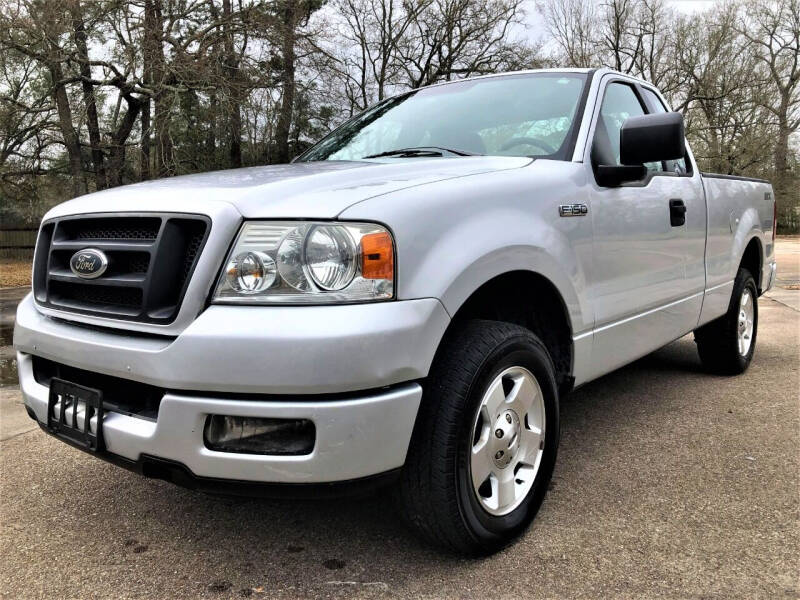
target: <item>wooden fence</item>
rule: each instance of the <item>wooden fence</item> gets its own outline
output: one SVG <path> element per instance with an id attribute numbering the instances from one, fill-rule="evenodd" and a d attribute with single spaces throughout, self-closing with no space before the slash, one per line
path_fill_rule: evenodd
<path id="1" fill-rule="evenodd" d="M 0 258 L 5 258 L 32 259 L 38 230 L 36 227 L 8 227 L 2 226 L 0 229 Z"/>

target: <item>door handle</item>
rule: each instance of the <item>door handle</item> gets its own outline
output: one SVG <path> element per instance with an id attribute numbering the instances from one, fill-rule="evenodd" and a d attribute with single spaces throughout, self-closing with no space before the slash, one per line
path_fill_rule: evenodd
<path id="1" fill-rule="evenodd" d="M 685 224 L 686 220 L 686 216 L 687 209 L 685 203 L 680 199 L 669 199 L 670 219 L 670 223 L 672 227 L 681 226 Z"/>

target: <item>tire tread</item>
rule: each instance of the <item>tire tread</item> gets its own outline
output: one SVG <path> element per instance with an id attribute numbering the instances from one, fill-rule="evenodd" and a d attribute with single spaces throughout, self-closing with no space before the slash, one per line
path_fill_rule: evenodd
<path id="1" fill-rule="evenodd" d="M 455 461 L 450 459 L 459 446 L 458 434 L 474 377 L 493 350 L 511 338 L 521 337 L 539 347 L 549 359 L 549 354 L 540 340 L 527 329 L 510 323 L 482 320 L 471 320 L 453 332 L 445 342 L 444 350 L 436 359 L 424 387 L 423 401 L 420 407 L 398 492 L 399 509 L 405 520 L 427 542 L 454 552 L 469 554 L 482 553 L 481 543 L 469 531 L 462 517 L 455 488 L 457 475 Z M 550 360 L 550 373 L 555 373 Z"/>
<path id="2" fill-rule="evenodd" d="M 724 375 L 734 375 L 742 373 L 749 365 L 750 359 L 745 359 L 739 356 L 737 327 L 738 321 L 739 300 L 744 287 L 752 281 L 755 288 L 753 277 L 746 268 L 740 268 L 735 279 L 728 311 L 722 316 L 695 330 L 694 335 L 699 356 L 704 367 L 714 373 Z M 752 356 L 756 341 L 757 327 L 757 322 L 750 356 Z M 757 303 L 757 294 L 753 296 L 753 301 Z"/>

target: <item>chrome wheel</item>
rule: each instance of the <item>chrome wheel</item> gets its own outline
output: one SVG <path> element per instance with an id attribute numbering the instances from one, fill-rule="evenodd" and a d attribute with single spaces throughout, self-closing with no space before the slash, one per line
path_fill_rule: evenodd
<path id="1" fill-rule="evenodd" d="M 740 301 L 738 317 L 738 327 L 737 331 L 738 337 L 738 349 L 741 356 L 747 356 L 751 347 L 754 327 L 754 299 L 749 288 L 745 288 L 742 294 Z"/>
<path id="2" fill-rule="evenodd" d="M 544 399 L 540 386 L 531 372 L 522 367 L 514 366 L 503 371 L 492 381 L 482 399 L 474 420 L 471 439 L 470 467 L 473 490 L 482 507 L 489 513 L 496 516 L 508 514 L 520 505 L 530 491 L 538 471 L 543 453 L 545 434 L 545 414 Z"/>

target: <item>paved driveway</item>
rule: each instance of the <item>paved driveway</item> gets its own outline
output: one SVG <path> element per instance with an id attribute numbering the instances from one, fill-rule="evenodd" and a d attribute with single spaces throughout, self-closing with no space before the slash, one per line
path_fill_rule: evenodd
<path id="1" fill-rule="evenodd" d="M 774 299 L 800 311 L 800 236 L 780 237 L 776 245 L 776 256 L 778 263 L 778 270 L 775 285 L 768 295 Z"/>
<path id="2" fill-rule="evenodd" d="M 0 589 L 6 598 L 306 598 L 310 597 L 417 598 L 651 597 L 686 598 L 799 598 L 800 594 L 800 318 L 790 294 L 783 299 L 762 298 L 757 352 L 750 370 L 741 377 L 713 377 L 702 372 L 690 336 L 569 395 L 562 403 L 563 436 L 553 486 L 532 529 L 514 546 L 493 557 L 473 561 L 440 554 L 415 541 L 398 521 L 386 496 L 334 502 L 279 502 L 208 497 L 139 477 L 99 461 L 42 434 L 26 417 L 15 387 L 0 388 Z"/>

